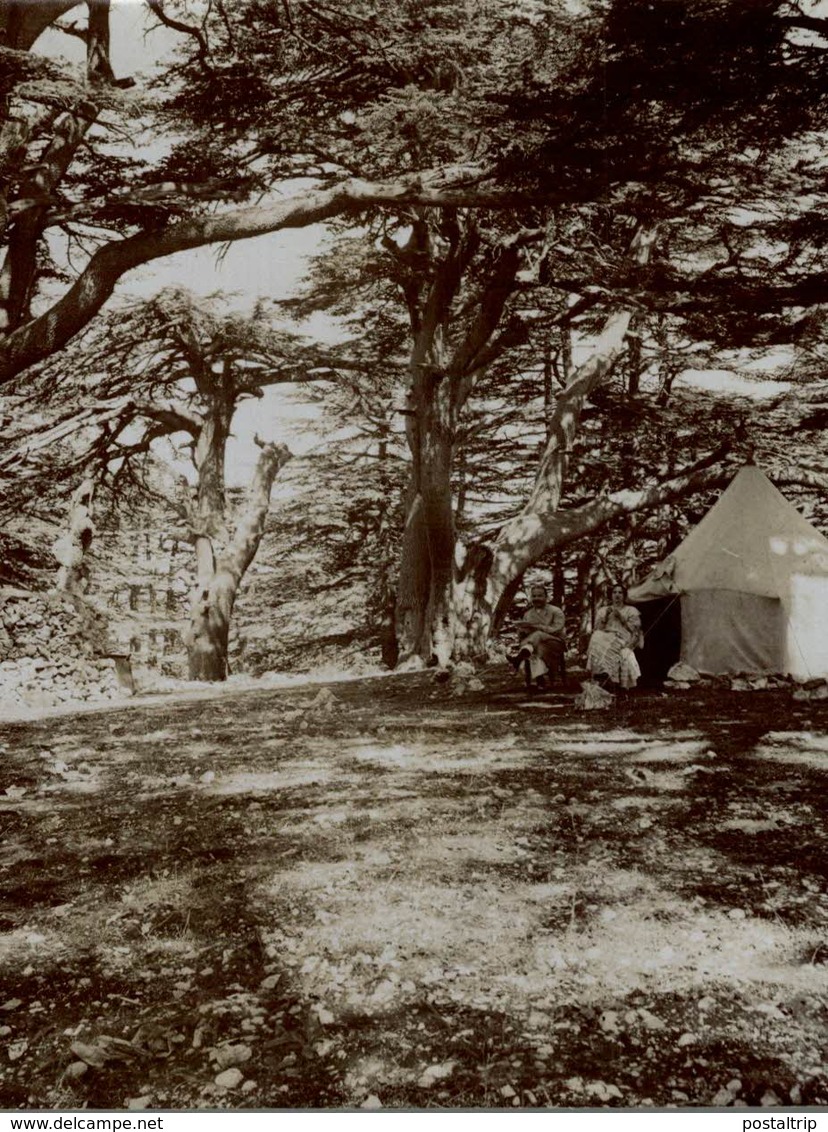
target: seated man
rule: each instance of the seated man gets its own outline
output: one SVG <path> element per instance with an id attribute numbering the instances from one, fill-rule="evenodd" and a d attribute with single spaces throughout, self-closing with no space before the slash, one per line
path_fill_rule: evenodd
<path id="1" fill-rule="evenodd" d="M 564 638 L 565 618 L 562 610 L 548 602 L 546 588 L 540 584 L 530 586 L 529 594 L 531 605 L 517 625 L 520 640 L 518 653 L 508 659 L 516 671 L 524 661 L 527 665 L 527 683 L 545 686 L 547 673 L 561 667 L 565 646 Z"/>

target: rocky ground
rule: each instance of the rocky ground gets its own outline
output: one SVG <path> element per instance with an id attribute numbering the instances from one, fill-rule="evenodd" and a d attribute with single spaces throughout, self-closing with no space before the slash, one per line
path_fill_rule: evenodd
<path id="1" fill-rule="evenodd" d="M 128 668 L 124 652 L 109 639 L 105 617 L 99 609 L 78 596 L 62 593 L 30 591 L 0 585 L 0 703 L 4 714 L 33 714 L 65 704 L 102 703 L 125 698 Z M 122 659 L 121 678 L 118 673 L 118 661 L 114 653 Z"/>
<path id="2" fill-rule="evenodd" d="M 828 900 L 825 810 L 828 752 L 827 703 L 793 699 L 789 688 L 741 692 L 708 688 L 636 695 L 608 712 L 577 712 L 575 688 L 530 700 L 498 669 L 460 693 L 427 674 L 142 704 L 0 726 L 0 1107 L 89 1108 L 434 1107 L 821 1105 L 828 1103 Z"/>

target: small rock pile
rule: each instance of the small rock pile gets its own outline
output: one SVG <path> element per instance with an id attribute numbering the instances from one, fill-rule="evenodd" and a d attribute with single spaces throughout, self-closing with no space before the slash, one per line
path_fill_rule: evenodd
<path id="1" fill-rule="evenodd" d="M 734 691 L 760 691 L 771 690 L 790 686 L 790 681 L 785 675 L 759 675 L 751 677 L 730 677 L 730 688 Z"/>
<path id="2" fill-rule="evenodd" d="M 798 701 L 809 700 L 824 700 L 828 699 L 828 681 L 824 678 L 817 678 L 807 681 L 799 687 L 793 692 L 793 699 Z"/>
<path id="3" fill-rule="evenodd" d="M 685 690 L 702 681 L 702 677 L 700 673 L 691 666 L 679 661 L 671 667 L 667 675 L 664 685 L 665 688 L 670 689 Z"/>
<path id="4" fill-rule="evenodd" d="M 767 675 L 710 675 L 700 673 L 691 666 L 683 662 L 679 662 L 671 667 L 664 683 L 665 690 L 685 690 L 695 686 L 728 688 L 732 691 L 763 691 L 789 686 L 790 677 L 775 674 Z"/>
<path id="5" fill-rule="evenodd" d="M 36 710 L 74 702 L 107 702 L 129 693 L 128 657 L 118 658 L 107 637 L 105 617 L 77 595 L 36 592 L 5 587 L 0 589 L 0 715 L 21 710 Z M 119 663 L 123 674 L 118 675 Z"/>

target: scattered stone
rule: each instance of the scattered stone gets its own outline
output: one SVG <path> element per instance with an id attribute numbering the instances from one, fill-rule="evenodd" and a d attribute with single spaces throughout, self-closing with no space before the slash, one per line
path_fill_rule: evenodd
<path id="1" fill-rule="evenodd" d="M 380 1004 L 386 1003 L 391 1001 L 397 992 L 397 986 L 395 982 L 389 979 L 385 979 L 380 982 L 375 989 L 371 997 L 372 1002 Z"/>
<path id="2" fill-rule="evenodd" d="M 244 1094 L 248 1094 L 254 1091 L 258 1087 L 256 1081 L 252 1079 L 246 1079 L 241 1086 L 241 1092 Z"/>
<path id="3" fill-rule="evenodd" d="M 454 1071 L 455 1065 L 455 1061 L 448 1061 L 443 1063 L 434 1064 L 428 1067 L 421 1075 L 417 1082 L 418 1087 L 423 1088 L 431 1088 L 436 1082 L 448 1078 Z"/>
<path id="4" fill-rule="evenodd" d="M 687 686 L 697 683 L 701 681 L 701 676 L 697 670 L 691 666 L 683 662 L 678 662 L 671 667 L 667 674 L 667 681 L 681 682 Z"/>
<path id="5" fill-rule="evenodd" d="M 21 1059 L 28 1048 L 28 1040 L 22 1039 L 10 1044 L 7 1048 L 7 1053 L 9 1060 L 13 1062 Z"/>
<path id="6" fill-rule="evenodd" d="M 234 1089 L 240 1085 L 244 1078 L 242 1073 L 238 1068 L 232 1067 L 218 1074 L 214 1079 L 215 1085 L 221 1088 Z"/>
<path id="7" fill-rule="evenodd" d="M 782 1100 L 773 1089 L 767 1089 L 759 1101 L 761 1107 L 774 1107 L 783 1104 Z"/>
<path id="8" fill-rule="evenodd" d="M 224 1069 L 243 1064 L 250 1060 L 253 1052 L 249 1046 L 242 1044 L 236 1044 L 217 1047 L 211 1050 L 209 1055 L 219 1069 Z"/>
<path id="9" fill-rule="evenodd" d="M 78 1060 L 72 1062 L 67 1068 L 64 1075 L 70 1079 L 78 1079 L 83 1076 L 88 1072 L 89 1066 L 85 1061 Z"/>
<path id="10" fill-rule="evenodd" d="M 588 1095 L 593 1096 L 605 1103 L 612 1099 L 623 1099 L 623 1096 L 618 1086 L 599 1081 L 585 1083 L 584 1090 Z"/>
<path id="11" fill-rule="evenodd" d="M 501 1087 L 500 1092 L 501 1096 L 506 1099 L 511 1099 L 517 1096 L 516 1092 L 511 1085 L 508 1084 Z"/>
<path id="12" fill-rule="evenodd" d="M 140 1111 L 146 1109 L 151 1102 L 152 1098 L 150 1094 L 143 1094 L 139 1096 L 127 1099 L 126 1104 L 128 1110 L 135 1111 Z"/>
<path id="13" fill-rule="evenodd" d="M 746 918 L 746 913 L 743 909 L 735 908 L 730 910 L 727 914 L 729 919 L 736 920 L 742 920 Z"/>
<path id="14" fill-rule="evenodd" d="M 651 1031 L 660 1031 L 666 1028 L 664 1021 L 645 1008 L 639 1008 L 638 1015 L 645 1028 Z"/>
<path id="15" fill-rule="evenodd" d="M 281 975 L 277 974 L 273 974 L 266 977 L 260 982 L 259 987 L 260 990 L 272 990 L 278 985 L 281 979 Z"/>
<path id="16" fill-rule="evenodd" d="M 618 1032 L 619 1026 L 619 1017 L 616 1011 L 607 1010 L 602 1012 L 599 1018 L 599 1026 L 605 1033 L 614 1034 Z"/>
<path id="17" fill-rule="evenodd" d="M 199 781 L 205 784 L 209 784 L 213 782 L 216 776 L 214 771 L 206 771 L 200 776 Z"/>
<path id="18" fill-rule="evenodd" d="M 4 1011 L 9 1012 L 15 1010 L 22 1005 L 22 1001 L 18 998 L 13 998 L 5 1001 L 0 1007 L 0 1011 Z"/>
<path id="19" fill-rule="evenodd" d="M 695 1044 L 698 1036 L 691 1032 L 685 1032 L 678 1038 L 677 1047 L 682 1048 Z"/>
<path id="20" fill-rule="evenodd" d="M 793 693 L 793 699 L 798 700 L 825 700 L 828 696 L 828 684 L 823 680 L 805 682 L 804 686 L 796 689 Z"/>
<path id="21" fill-rule="evenodd" d="M 374 1094 L 371 1094 L 361 1103 L 360 1108 L 369 1111 L 377 1111 L 383 1107 L 381 1100 Z"/>
<path id="22" fill-rule="evenodd" d="M 105 1063 L 107 1059 L 105 1051 L 96 1045 L 92 1045 L 79 1041 L 75 1041 L 70 1046 L 71 1051 L 76 1057 L 84 1062 L 88 1065 L 97 1068 L 102 1067 Z"/>

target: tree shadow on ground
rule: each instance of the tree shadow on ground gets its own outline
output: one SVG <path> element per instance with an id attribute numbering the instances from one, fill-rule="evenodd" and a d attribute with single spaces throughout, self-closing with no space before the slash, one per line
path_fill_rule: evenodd
<path id="1" fill-rule="evenodd" d="M 0 945 L 6 1001 L 0 1004 L 0 1103 L 10 1106 L 121 1108 L 131 1097 L 150 1107 L 337 1107 L 379 1096 L 384 1106 L 441 1106 L 709 1104 L 731 1079 L 742 1082 L 730 1101 L 824 1104 L 828 1093 L 819 1055 L 825 1026 L 824 928 L 826 919 L 824 726 L 828 710 L 776 693 L 644 695 L 607 712 L 582 714 L 557 693 L 527 711 L 498 674 L 487 674 L 483 693 L 462 696 L 422 675 L 336 685 L 328 706 L 314 707 L 318 689 L 293 689 L 39 720 L 0 728 Z M 239 1079 L 221 1078 L 227 1056 Z"/>

